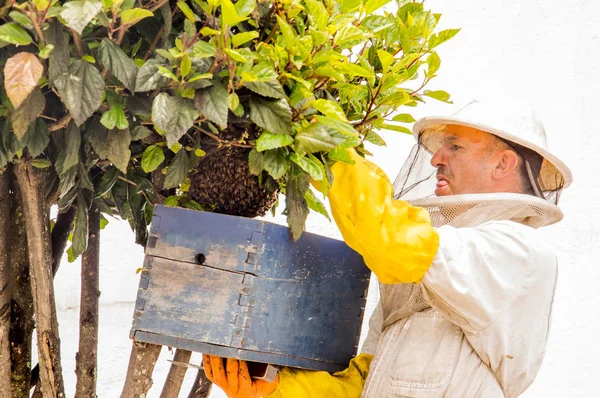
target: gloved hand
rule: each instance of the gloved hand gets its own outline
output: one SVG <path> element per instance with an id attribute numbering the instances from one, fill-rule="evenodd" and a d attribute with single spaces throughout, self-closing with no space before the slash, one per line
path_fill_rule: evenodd
<path id="1" fill-rule="evenodd" d="M 356 164 L 337 162 L 332 167 L 333 183 L 328 192 L 332 215 L 347 245 L 363 256 L 365 263 L 377 276 L 382 283 L 410 283 L 419 282 L 430 267 L 437 251 L 439 243 L 438 235 L 431 223 L 429 213 L 423 208 L 415 207 L 404 201 L 393 200 L 393 186 L 385 174 L 379 167 L 358 155 L 354 149 L 348 149 L 347 153 Z"/>
<path id="2" fill-rule="evenodd" d="M 203 354 L 203 362 L 205 373 L 208 379 L 222 389 L 229 398 L 259 398 L 264 397 L 272 393 L 276 389 L 279 378 L 272 382 L 268 382 L 264 380 L 251 379 L 246 361 L 228 358 L 226 359 L 220 357 Z"/>

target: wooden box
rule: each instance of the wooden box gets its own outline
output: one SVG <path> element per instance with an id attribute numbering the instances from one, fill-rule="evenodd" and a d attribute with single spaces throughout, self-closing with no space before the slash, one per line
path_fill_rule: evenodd
<path id="1" fill-rule="evenodd" d="M 356 354 L 365 305 L 370 274 L 361 257 L 341 241 L 305 232 L 297 242 L 290 240 L 288 228 L 265 221 L 178 208 L 156 206 L 139 287 L 131 335 L 135 340 L 174 347 L 193 351 L 266 363 L 334 372 L 346 368 L 350 359 Z"/>

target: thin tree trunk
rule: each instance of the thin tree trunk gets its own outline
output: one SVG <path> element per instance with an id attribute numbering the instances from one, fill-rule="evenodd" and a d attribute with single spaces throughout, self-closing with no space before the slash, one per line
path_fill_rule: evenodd
<path id="1" fill-rule="evenodd" d="M 100 213 L 93 204 L 88 214 L 88 246 L 82 257 L 81 287 L 79 351 L 76 356 L 76 372 L 77 380 L 75 398 L 81 398 L 96 397 L 96 386 L 98 347 L 98 315 L 100 293 L 99 288 L 99 260 L 100 238 Z"/>
<path id="2" fill-rule="evenodd" d="M 210 394 L 212 387 L 212 383 L 207 378 L 203 369 L 199 369 L 195 380 L 188 396 L 188 398 L 207 398 Z"/>
<path id="3" fill-rule="evenodd" d="M 55 277 L 65 250 L 69 235 L 72 230 L 76 211 L 76 209 L 73 205 L 68 211 L 58 214 L 56 223 L 52 231 L 52 254 L 53 258 L 52 269 L 53 277 Z M 31 373 L 31 386 L 38 387 L 39 375 L 39 364 L 36 364 Z M 32 397 L 32 398 L 36 398 L 40 396 L 39 388 L 36 388 Z M 47 204 L 46 208 L 49 209 L 51 205 Z"/>
<path id="4" fill-rule="evenodd" d="M 60 345 L 53 284 L 52 269 L 51 237 L 48 226 L 48 219 L 44 207 L 43 194 L 37 189 L 42 184 L 36 177 L 35 172 L 27 162 L 20 162 L 14 166 L 23 201 L 23 213 L 25 218 L 27 235 L 31 282 L 36 320 L 36 329 L 38 348 L 38 356 L 40 360 L 40 373 L 41 391 L 44 398 L 64 397 L 64 389 L 60 358 Z"/>
<path id="5" fill-rule="evenodd" d="M 162 346 L 134 341 L 131 353 L 125 382 L 121 398 L 142 398 L 146 397 L 147 393 L 153 384 L 152 375 L 153 370 L 161 350 Z"/>
<path id="6" fill-rule="evenodd" d="M 12 398 L 28 398 L 30 389 L 32 336 L 35 324 L 33 319 L 34 313 L 32 293 L 29 272 L 28 246 L 26 236 L 21 194 L 15 179 L 11 177 L 11 189 L 10 196 L 11 212 L 9 244 L 9 261 L 12 273 L 11 329 L 10 334 L 11 364 L 11 386 Z"/>
<path id="7" fill-rule="evenodd" d="M 164 385 L 160 398 L 177 398 L 179 394 L 187 369 L 188 368 L 178 363 L 189 363 L 191 356 L 191 351 L 177 349 L 174 356 L 173 361 L 176 363 L 172 363 Z"/>
<path id="8" fill-rule="evenodd" d="M 11 297 L 11 271 L 8 253 L 9 245 L 9 235 L 11 231 L 10 214 L 11 209 L 10 196 L 10 168 L 6 168 L 3 172 L 0 172 L 0 391 L 11 391 L 11 372 L 10 349 L 10 340 L 9 335 L 10 331 Z"/>

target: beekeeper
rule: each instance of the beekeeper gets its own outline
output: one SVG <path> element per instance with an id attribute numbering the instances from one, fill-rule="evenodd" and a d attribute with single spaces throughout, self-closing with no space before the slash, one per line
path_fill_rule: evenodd
<path id="1" fill-rule="evenodd" d="M 557 274 L 557 259 L 552 246 L 536 229 L 557 222 L 564 216 L 557 206 L 560 192 L 572 182 L 572 176 L 567 166 L 548 150 L 544 127 L 529 108 L 517 103 L 490 104 L 474 101 L 449 117 L 426 117 L 415 123 L 413 129 L 417 143 L 393 185 L 379 168 L 351 151 L 355 165 L 339 162 L 333 166 L 334 181 L 328 195 L 333 216 L 347 244 L 363 256 L 366 264 L 380 280 L 380 300 L 369 322 L 369 333 L 360 353 L 345 371 L 334 373 L 283 368 L 274 383 L 251 379 L 244 361 L 203 356 L 207 376 L 231 397 L 413 397 L 517 397 L 535 380 L 544 357 L 549 331 Z"/>

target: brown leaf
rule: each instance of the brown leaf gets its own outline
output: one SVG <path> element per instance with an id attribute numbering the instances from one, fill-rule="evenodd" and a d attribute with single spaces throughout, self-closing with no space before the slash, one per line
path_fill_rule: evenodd
<path id="1" fill-rule="evenodd" d="M 34 54 L 26 52 L 21 52 L 8 59 L 4 69 L 4 82 L 6 91 L 9 98 L 15 109 L 17 109 L 29 95 L 36 86 L 43 73 L 43 66 Z"/>

